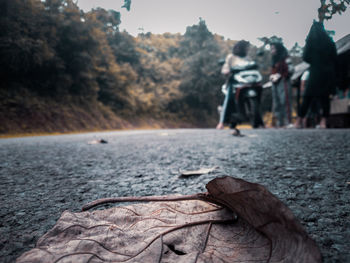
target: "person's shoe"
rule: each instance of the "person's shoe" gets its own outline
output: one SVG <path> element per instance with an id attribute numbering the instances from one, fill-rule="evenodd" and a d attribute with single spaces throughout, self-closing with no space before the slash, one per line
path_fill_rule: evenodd
<path id="1" fill-rule="evenodd" d="M 244 135 L 241 135 L 241 133 L 239 129 L 235 128 L 231 133 L 233 136 L 241 137 Z"/>

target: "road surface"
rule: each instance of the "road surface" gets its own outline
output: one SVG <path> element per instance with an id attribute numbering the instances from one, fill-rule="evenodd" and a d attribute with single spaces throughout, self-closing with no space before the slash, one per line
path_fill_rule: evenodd
<path id="1" fill-rule="evenodd" d="M 319 130 L 315 129 L 295 130 L 271 129 L 243 130 L 244 137 L 232 137 L 228 130 L 200 129 L 129 131 L 0 139 L 0 223 L 0 262 L 12 262 L 24 252 L 34 247 L 37 239 L 54 226 L 61 213 L 66 210 L 78 212 L 84 204 L 99 198 L 117 196 L 135 196 L 177 194 L 191 194 L 205 191 L 205 184 L 216 177 L 228 175 L 264 185 L 281 200 L 286 203 L 319 246 L 325 262 L 350 262 L 350 130 Z M 186 171 L 217 167 L 212 173 L 186 178 L 179 177 L 180 171 Z M 109 143 L 103 144 L 89 144 L 89 142 L 102 138 Z"/>

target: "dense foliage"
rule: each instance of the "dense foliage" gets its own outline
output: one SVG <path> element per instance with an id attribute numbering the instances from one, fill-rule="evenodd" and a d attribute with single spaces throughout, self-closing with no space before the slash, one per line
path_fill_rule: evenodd
<path id="1" fill-rule="evenodd" d="M 98 8 L 86 13 L 79 9 L 73 0 L 2 0 L 0 6 L 0 72 L 1 76 L 0 97 L 0 120 L 4 125 L 0 128 L 0 132 L 12 132 L 13 125 L 7 124 L 14 121 L 20 130 L 30 130 L 46 123 L 55 123 L 50 130 L 54 131 L 61 125 L 66 125 L 74 119 L 79 123 L 79 129 L 94 128 L 114 128 L 122 126 L 112 124 L 120 118 L 129 122 L 138 119 L 166 120 L 190 126 L 214 126 L 218 118 L 217 107 L 222 101 L 221 86 L 224 80 L 220 73 L 220 67 L 217 62 L 228 54 L 235 42 L 211 33 L 202 19 L 195 25 L 187 27 L 185 35 L 167 33 L 160 35 L 149 33 L 143 33 L 135 37 L 119 30 L 120 12 Z M 269 75 L 269 53 L 260 58 L 262 74 Z M 97 118 L 110 121 L 111 125 L 101 125 L 96 122 Z M 255 57 L 256 47 L 251 47 L 251 55 Z M 125 1 L 125 7 L 130 9 L 130 1 Z M 68 130 L 76 129 L 73 124 Z"/>
<path id="2" fill-rule="evenodd" d="M 328 20 L 332 18 L 334 14 L 339 13 L 337 14 L 341 14 L 346 11 L 347 8 L 350 4 L 350 0 L 320 0 L 321 5 L 318 11 L 320 21 L 323 21 L 324 19 Z"/>
<path id="3" fill-rule="evenodd" d="M 220 97 L 219 89 L 220 77 L 217 60 L 228 52 L 232 43 L 212 34 L 201 19 L 198 25 L 188 27 L 185 35 L 175 34 L 154 35 L 150 33 L 142 34 L 135 38 L 127 33 L 119 31 L 120 13 L 115 11 L 97 8 L 87 13 L 82 12 L 72 0 L 6 0 L 1 2 L 0 12 L 0 65 L 1 83 L 0 92 L 1 122 L 7 122 L 9 114 L 20 122 L 22 117 L 26 117 L 26 109 L 32 111 L 36 104 L 39 110 L 51 111 L 50 103 L 57 105 L 77 105 L 83 109 L 102 107 L 126 119 L 149 117 L 156 119 L 169 119 L 180 120 L 195 125 L 208 125 L 216 116 L 216 107 Z M 42 107 L 45 101 L 48 107 Z"/>

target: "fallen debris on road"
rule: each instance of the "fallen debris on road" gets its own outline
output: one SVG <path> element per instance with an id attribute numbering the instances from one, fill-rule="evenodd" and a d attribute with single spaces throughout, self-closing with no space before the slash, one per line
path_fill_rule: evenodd
<path id="1" fill-rule="evenodd" d="M 131 201 L 168 201 L 163 202 L 114 207 L 109 209 L 78 213 L 64 212 L 53 229 L 39 239 L 37 247 L 22 255 L 16 262 L 71 262 L 79 259 L 79 262 L 105 261 L 122 262 L 153 262 L 156 258 L 158 262 L 191 262 L 199 260 L 209 262 L 223 261 L 228 262 L 234 261 L 243 262 L 251 261 L 268 262 L 321 262 L 321 254 L 316 244 L 307 234 L 287 206 L 280 201 L 263 186 L 231 177 L 225 177 L 212 180 L 206 186 L 208 192 L 189 196 L 157 197 L 128 197 L 104 199 L 93 202 L 84 206 L 83 211 L 108 202 Z"/>

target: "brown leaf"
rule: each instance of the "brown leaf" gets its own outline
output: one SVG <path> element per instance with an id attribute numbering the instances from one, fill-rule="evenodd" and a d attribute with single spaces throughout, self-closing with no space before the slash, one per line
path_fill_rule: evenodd
<path id="1" fill-rule="evenodd" d="M 295 219 L 289 209 L 263 187 L 259 185 L 246 182 L 242 180 L 227 177 L 212 180 L 207 186 L 209 194 L 198 194 L 190 196 L 162 197 L 143 197 L 138 199 L 144 201 L 152 199 L 159 201 L 169 200 L 164 202 L 153 202 L 79 213 L 64 212 L 53 229 L 40 238 L 35 248 L 23 254 L 16 262 L 101 262 L 105 261 L 122 262 L 257 262 L 320 262 L 321 258 L 317 247 Z M 134 197 L 124 197 L 98 200 L 87 205 L 85 209 L 110 201 L 135 201 Z M 226 208 L 200 200 L 183 200 L 187 199 L 206 199 L 211 202 L 218 202 L 229 208 Z M 237 212 L 243 219 L 237 219 L 233 211 Z M 177 198 L 183 201 L 168 201 Z"/>
<path id="2" fill-rule="evenodd" d="M 256 246 L 260 251 L 266 244 L 266 240 L 246 224 L 237 224 L 233 213 L 227 209 L 201 201 L 192 200 L 188 201 L 168 202 L 140 204 L 95 211 L 78 213 L 64 212 L 54 228 L 38 240 L 36 248 L 22 255 L 17 262 L 100 262 L 104 261 L 123 262 L 186 262 L 195 262 L 197 257 L 199 263 L 205 259 L 210 261 L 220 258 L 229 258 L 235 256 L 239 249 L 247 250 L 246 243 L 252 239 L 250 246 Z M 244 253 L 236 258 L 240 259 L 248 256 Z M 247 232 L 246 236 L 241 234 Z"/>
<path id="3" fill-rule="evenodd" d="M 289 208 L 285 205 L 276 197 L 261 185 L 247 182 L 243 180 L 230 177 L 225 177 L 221 178 L 217 178 L 209 182 L 206 187 L 212 198 L 235 212 L 257 230 L 269 239 L 271 243 L 271 261 L 296 262 L 321 262 L 321 255 L 316 244 L 306 233 Z"/>

